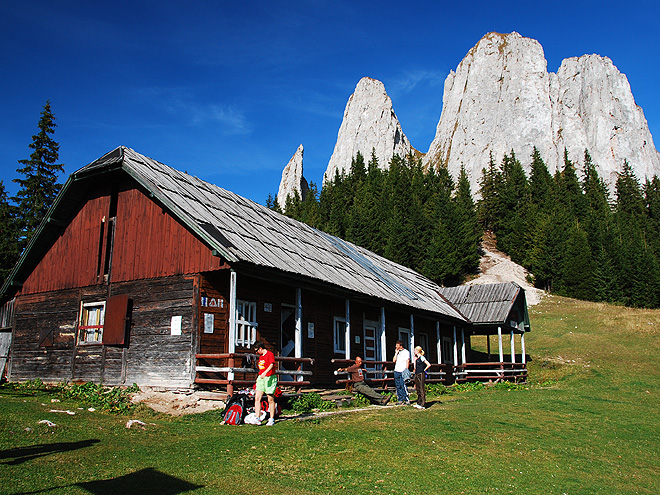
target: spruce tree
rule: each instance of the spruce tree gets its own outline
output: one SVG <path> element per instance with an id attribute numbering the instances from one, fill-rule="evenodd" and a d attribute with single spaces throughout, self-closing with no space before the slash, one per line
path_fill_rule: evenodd
<path id="1" fill-rule="evenodd" d="M 0 181 L 0 286 L 3 286 L 4 281 L 18 259 L 18 235 L 15 216 L 15 207 L 9 203 L 5 188 L 3 181 Z"/>
<path id="2" fill-rule="evenodd" d="M 36 230 L 51 205 L 57 196 L 62 186 L 57 182 L 58 174 L 64 172 L 64 165 L 57 163 L 59 156 L 59 144 L 51 138 L 56 126 L 55 118 L 51 110 L 50 101 L 47 101 L 42 112 L 38 125 L 39 132 L 32 137 L 32 142 L 29 146 L 32 151 L 29 159 L 18 160 L 22 166 L 16 170 L 25 178 L 14 179 L 21 187 L 14 199 L 17 205 L 17 218 L 19 230 L 19 249 L 22 250 Z"/>

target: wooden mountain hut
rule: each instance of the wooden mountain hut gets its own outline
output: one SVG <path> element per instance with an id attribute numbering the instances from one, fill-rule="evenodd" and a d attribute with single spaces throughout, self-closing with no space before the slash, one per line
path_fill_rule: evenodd
<path id="1" fill-rule="evenodd" d="M 253 383 L 252 346 L 257 339 L 266 342 L 279 361 L 280 384 L 298 387 L 333 383 L 334 360 L 348 360 L 359 354 L 384 383 L 389 379 L 384 364 L 390 359 L 396 339 L 423 345 L 431 362 L 442 362 L 442 343 L 473 330 L 471 322 L 448 299 L 439 286 L 414 271 L 126 148 L 121 146 L 72 174 L 0 291 L 0 304 L 13 309 L 5 328 L 12 331 L 8 376 L 13 382 L 37 378 L 54 382 L 95 382 L 110 385 L 137 385 L 166 388 L 187 388 L 204 385 L 227 387 L 228 391 Z M 437 373 L 441 380 L 452 378 L 444 372 Z"/>

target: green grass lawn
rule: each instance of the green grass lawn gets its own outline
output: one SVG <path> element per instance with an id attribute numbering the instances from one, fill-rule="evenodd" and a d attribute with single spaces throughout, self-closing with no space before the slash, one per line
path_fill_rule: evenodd
<path id="1" fill-rule="evenodd" d="M 183 493 L 206 494 L 301 494 L 312 493 L 473 494 L 489 493 L 515 494 L 660 494 L 659 382 L 660 311 L 637 310 L 551 297 L 530 309 L 532 331 L 526 339 L 531 379 L 527 387 L 493 388 L 442 395 L 425 411 L 400 407 L 346 413 L 322 419 L 281 421 L 274 427 L 222 426 L 219 412 L 172 418 L 141 409 L 125 415 L 91 412 L 76 401 L 51 403 L 52 395 L 0 389 L 0 493 L 94 494 L 153 493 L 164 495 Z M 146 422 L 144 429 L 124 427 L 130 418 Z M 56 428 L 37 423 L 44 419 L 57 423 Z M 49 409 L 69 410 L 77 414 L 53 413 Z"/>

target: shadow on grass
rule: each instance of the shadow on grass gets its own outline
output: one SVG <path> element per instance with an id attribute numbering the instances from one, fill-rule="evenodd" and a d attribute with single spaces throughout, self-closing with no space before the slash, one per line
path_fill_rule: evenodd
<path id="1" fill-rule="evenodd" d="M 29 495 L 48 492 L 74 486 L 84 489 L 94 495 L 141 495 L 147 493 L 158 493 L 158 495 L 175 495 L 202 488 L 204 485 L 197 485 L 163 473 L 153 468 L 147 468 L 139 471 L 115 478 L 104 480 L 100 480 L 71 484 L 73 485 L 60 486 L 29 492 L 21 492 L 13 495 Z"/>
<path id="2" fill-rule="evenodd" d="M 67 452 L 91 446 L 101 441 L 97 439 L 90 439 L 77 442 L 66 442 L 47 444 L 42 444 L 26 447 L 14 448 L 0 451 L 0 459 L 12 459 L 7 461 L 2 462 L 2 464 L 13 465 L 18 465 L 33 459 L 56 453 Z"/>

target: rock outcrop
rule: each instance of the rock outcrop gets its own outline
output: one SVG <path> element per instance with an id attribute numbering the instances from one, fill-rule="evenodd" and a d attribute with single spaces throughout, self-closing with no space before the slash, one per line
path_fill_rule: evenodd
<path id="1" fill-rule="evenodd" d="M 308 184 L 306 180 L 303 176 L 303 159 L 304 149 L 302 143 L 296 151 L 283 171 L 281 180 L 277 196 L 277 201 L 281 209 L 285 209 L 286 200 L 289 195 L 294 196 L 296 191 L 300 198 L 304 199 L 308 190 Z"/>
<path id="2" fill-rule="evenodd" d="M 369 161 L 373 149 L 378 160 L 380 168 L 388 168 L 390 160 L 394 154 L 404 156 L 411 152 L 412 148 L 409 141 L 403 132 L 400 124 L 395 114 L 390 97 L 386 93 L 383 83 L 377 80 L 366 77 L 359 81 L 354 92 L 350 97 L 346 106 L 342 123 L 339 130 L 336 144 L 324 176 L 324 180 L 332 180 L 337 170 L 341 173 L 350 170 L 351 161 L 357 154 L 358 150 L 365 157 L 365 163 Z"/>
<path id="3" fill-rule="evenodd" d="M 424 158 L 425 166 L 447 166 L 453 176 L 457 177 L 463 164 L 470 178 L 473 194 L 477 192 L 482 169 L 487 167 L 491 152 L 498 165 L 506 152 L 514 151 L 524 167 L 529 167 L 533 146 L 538 148 L 551 173 L 562 167 L 565 147 L 572 162 L 582 164 L 585 149 L 589 150 L 602 178 L 612 185 L 626 158 L 640 180 L 660 173 L 660 155 L 655 148 L 643 111 L 635 103 L 627 78 L 619 72 L 610 59 L 595 54 L 564 60 L 556 74 L 547 72 L 547 65 L 541 44 L 514 32 L 509 34 L 490 33 L 483 37 L 446 79 L 443 100 L 443 107 L 435 138 Z"/>

